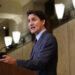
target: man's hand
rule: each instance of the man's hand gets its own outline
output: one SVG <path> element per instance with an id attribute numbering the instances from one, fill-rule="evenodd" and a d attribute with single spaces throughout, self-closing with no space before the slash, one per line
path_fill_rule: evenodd
<path id="1" fill-rule="evenodd" d="M 18 65 L 16 63 L 16 59 L 10 57 L 10 56 L 5 55 L 1 56 L 4 58 L 2 59 L 0 59 L 0 61 L 5 62 L 9 64 Z"/>

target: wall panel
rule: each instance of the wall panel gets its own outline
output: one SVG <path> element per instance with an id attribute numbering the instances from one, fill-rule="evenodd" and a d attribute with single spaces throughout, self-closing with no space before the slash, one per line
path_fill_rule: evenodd
<path id="1" fill-rule="evenodd" d="M 72 20 L 72 21 L 68 23 L 69 28 L 68 26 L 69 32 L 69 37 L 68 35 L 69 40 L 69 44 L 70 56 L 70 70 L 71 74 L 69 75 L 75 75 L 75 20 Z"/>
<path id="2" fill-rule="evenodd" d="M 68 53 L 69 55 L 68 44 L 68 31 L 67 33 L 68 30 L 67 25 L 68 27 L 67 23 L 63 25 L 55 29 L 54 29 L 53 33 L 55 36 L 57 40 L 58 44 L 58 68 L 57 69 L 58 75 L 70 75 L 69 70 L 69 57 Z"/>
<path id="3" fill-rule="evenodd" d="M 70 21 L 67 23 L 53 30 L 53 33 L 57 39 L 58 45 L 58 70 L 57 68 L 58 75 L 75 75 L 75 19 L 71 21 Z"/>

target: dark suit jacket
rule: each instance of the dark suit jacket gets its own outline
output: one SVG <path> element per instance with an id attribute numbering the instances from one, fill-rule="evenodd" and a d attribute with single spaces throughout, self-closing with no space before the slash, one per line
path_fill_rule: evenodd
<path id="1" fill-rule="evenodd" d="M 37 72 L 37 75 L 58 75 L 56 74 L 57 64 L 57 52 L 58 54 L 57 49 L 57 42 L 54 36 L 53 36 L 49 33 L 46 31 L 45 31 L 37 42 L 35 46 L 32 50 L 31 55 L 29 60 L 17 60 L 17 65 L 23 67 Z"/>

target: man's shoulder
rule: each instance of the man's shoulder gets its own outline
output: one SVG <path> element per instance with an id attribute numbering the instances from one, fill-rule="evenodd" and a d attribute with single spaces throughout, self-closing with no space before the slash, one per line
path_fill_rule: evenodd
<path id="1" fill-rule="evenodd" d="M 55 38 L 55 37 L 51 32 L 50 34 L 47 30 L 45 33 L 46 38 L 47 37 L 50 37 Z"/>
<path id="2" fill-rule="evenodd" d="M 45 41 L 51 42 L 52 41 L 57 41 L 55 36 L 52 34 L 48 32 L 47 31 L 42 39 Z"/>

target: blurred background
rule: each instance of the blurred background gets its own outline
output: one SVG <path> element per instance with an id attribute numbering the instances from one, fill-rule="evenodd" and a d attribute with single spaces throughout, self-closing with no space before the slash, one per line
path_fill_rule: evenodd
<path id="1" fill-rule="evenodd" d="M 5 52 L 9 55 L 17 59 L 29 59 L 29 56 L 33 45 L 34 35 L 31 34 L 28 28 L 27 15 L 28 14 L 26 14 L 28 10 L 42 10 L 45 14 L 47 17 L 48 22 L 46 23 L 48 24 L 47 27 L 48 32 L 49 32 L 55 36 L 57 40 L 58 44 L 58 67 L 57 69 L 58 75 L 75 75 L 75 59 L 74 61 L 75 55 L 75 29 L 74 31 L 75 25 L 75 0 L 0 0 L 0 52 Z"/>

